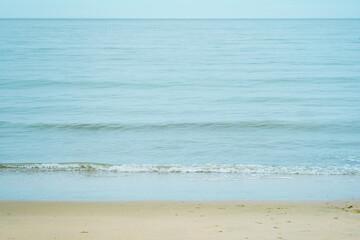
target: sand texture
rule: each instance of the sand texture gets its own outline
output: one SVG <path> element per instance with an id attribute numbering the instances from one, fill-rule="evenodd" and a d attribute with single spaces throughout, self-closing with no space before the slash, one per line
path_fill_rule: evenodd
<path id="1" fill-rule="evenodd" d="M 208 202 L 51 202 L 0 202 L 0 240 L 9 240 L 34 239 L 39 240 L 62 239 L 66 240 L 87 239 L 120 239 L 128 240 L 135 239 L 174 240 L 178 239 L 187 240 L 235 239 L 276 240 L 280 239 L 297 240 L 360 240 L 360 201 L 356 200 L 348 201 L 320 202 L 282 202 L 260 201 Z"/>

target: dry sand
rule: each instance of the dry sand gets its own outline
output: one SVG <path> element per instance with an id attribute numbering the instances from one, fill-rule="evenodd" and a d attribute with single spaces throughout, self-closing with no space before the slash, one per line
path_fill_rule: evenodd
<path id="1" fill-rule="evenodd" d="M 269 239 L 310 240 L 337 240 L 360 239 L 360 200 L 352 200 L 348 201 L 320 202 L 281 202 L 259 201 L 217 202 L 78 202 L 0 202 L 0 240 L 28 239 L 41 240 L 60 239 L 69 240 L 84 239 L 109 240 L 113 239 L 136 240 L 148 239 L 161 240 L 191 240 L 232 239 L 236 240 L 247 239 L 265 240 Z"/>

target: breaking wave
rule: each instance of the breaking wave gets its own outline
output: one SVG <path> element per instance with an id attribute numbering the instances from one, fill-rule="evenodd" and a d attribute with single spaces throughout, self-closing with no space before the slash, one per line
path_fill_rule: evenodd
<path id="1" fill-rule="evenodd" d="M 95 173 L 144 173 L 167 174 L 177 173 L 178 174 L 186 174 L 190 173 L 199 174 L 232 174 L 255 175 L 360 175 L 360 167 L 348 165 L 342 166 L 330 166 L 326 167 L 314 166 L 292 166 L 294 167 L 282 166 L 254 165 L 189 165 L 191 166 L 176 165 L 118 165 L 95 163 L 2 163 L 0 166 L 0 171 L 33 172 L 72 172 Z"/>

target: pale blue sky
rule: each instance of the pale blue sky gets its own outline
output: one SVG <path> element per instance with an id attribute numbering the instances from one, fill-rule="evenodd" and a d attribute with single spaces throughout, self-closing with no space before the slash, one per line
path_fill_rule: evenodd
<path id="1" fill-rule="evenodd" d="M 0 18 L 9 18 L 13 17 L 24 18 L 129 18 L 360 18 L 360 0 L 0 0 Z"/>

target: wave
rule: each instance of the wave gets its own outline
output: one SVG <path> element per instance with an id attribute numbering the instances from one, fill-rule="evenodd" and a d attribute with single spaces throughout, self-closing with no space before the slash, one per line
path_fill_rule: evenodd
<path id="1" fill-rule="evenodd" d="M 116 123 L 39 123 L 29 124 L 0 121 L 0 126 L 7 127 L 20 127 L 38 129 L 57 129 L 80 130 L 87 130 L 91 131 L 102 130 L 155 130 L 178 129 L 277 129 L 300 130 L 309 130 L 307 131 L 325 129 L 348 129 L 352 130 L 360 128 L 359 124 L 353 123 L 334 124 L 318 123 L 298 123 L 275 121 L 251 121 L 229 122 L 197 122 L 151 123 L 130 123 L 126 124 Z"/>
<path id="2" fill-rule="evenodd" d="M 257 165 L 215 165 L 211 164 L 203 165 L 191 165 L 187 166 L 183 165 L 120 165 L 80 162 L 82 163 L 4 163 L 0 164 L 0 171 L 38 172 L 65 172 L 102 173 L 147 173 L 170 174 L 174 173 L 181 174 L 186 174 L 190 173 L 199 174 L 232 174 L 255 175 L 360 175 L 360 166 L 358 167 L 350 165 L 340 166 L 330 166 L 326 167 L 314 166 L 279 166 Z"/>

